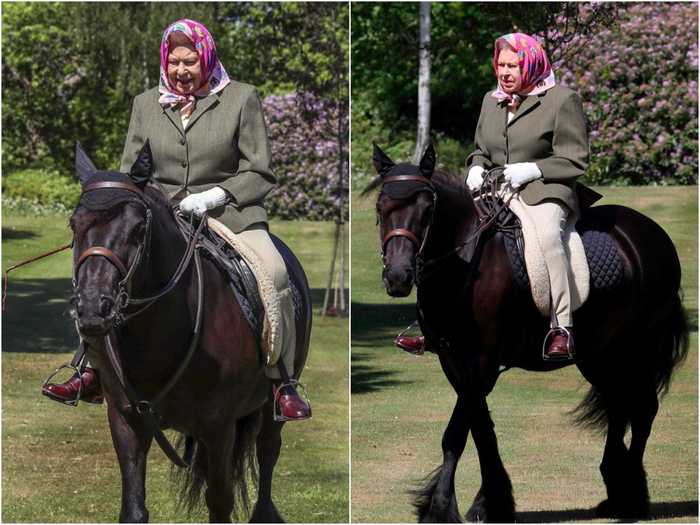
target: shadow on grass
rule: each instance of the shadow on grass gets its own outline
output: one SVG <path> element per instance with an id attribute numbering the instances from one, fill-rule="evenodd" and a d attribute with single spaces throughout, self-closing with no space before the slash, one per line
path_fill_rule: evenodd
<path id="1" fill-rule="evenodd" d="M 400 303 L 394 304 L 369 304 L 352 302 L 352 347 L 376 347 L 389 345 L 398 332 L 416 320 L 416 309 L 415 304 Z"/>
<path id="2" fill-rule="evenodd" d="M 371 353 L 353 351 L 351 358 L 351 394 L 363 394 L 378 391 L 388 387 L 411 383 L 410 381 L 402 380 L 395 378 L 398 372 L 390 370 L 385 370 L 374 367 L 370 364 L 359 364 L 373 360 Z"/>
<path id="3" fill-rule="evenodd" d="M 597 521 L 601 519 L 596 516 L 594 508 L 589 509 L 572 509 L 556 511 L 542 511 L 516 512 L 517 521 L 528 523 L 554 523 L 580 521 Z M 698 516 L 698 500 L 692 501 L 668 502 L 651 503 L 649 520 L 661 520 L 674 518 L 693 517 Z M 626 522 L 624 519 L 619 522 Z"/>
<path id="4" fill-rule="evenodd" d="M 9 281 L 7 305 L 2 317 L 2 352 L 41 353 L 58 353 L 71 352 L 77 347 L 78 341 L 73 322 L 69 315 L 69 298 L 72 290 L 71 279 L 38 279 Z M 311 289 L 314 311 L 322 308 L 325 289 Z M 332 305 L 332 294 L 329 300 Z"/>
<path id="5" fill-rule="evenodd" d="M 33 232 L 25 230 L 19 230 L 8 228 L 2 227 L 1 232 L 3 241 L 8 240 L 16 240 L 32 238 L 37 237 L 37 234 Z"/>
<path id="6" fill-rule="evenodd" d="M 698 332 L 698 308 L 686 308 L 686 313 L 689 331 L 692 332 Z"/>
<path id="7" fill-rule="evenodd" d="M 73 323 L 69 315 L 69 299 L 72 287 L 70 278 L 58 278 L 54 279 L 38 279 L 10 281 L 6 308 L 2 316 L 2 352 L 42 353 L 62 353 L 72 351 L 77 347 L 78 340 Z"/>

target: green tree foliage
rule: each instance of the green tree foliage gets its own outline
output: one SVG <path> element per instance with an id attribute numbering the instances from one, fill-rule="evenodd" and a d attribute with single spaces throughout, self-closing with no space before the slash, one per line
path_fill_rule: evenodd
<path id="1" fill-rule="evenodd" d="M 541 35 L 546 42 L 548 51 L 561 60 L 568 57 L 567 51 L 573 35 L 580 35 L 614 22 L 615 4 L 602 4 L 587 10 L 575 2 L 529 3 L 490 2 L 486 3 L 464 2 L 434 2 L 432 6 L 431 50 L 432 54 L 431 77 L 432 125 L 434 130 L 465 142 L 472 139 L 484 93 L 495 87 L 495 80 L 491 62 L 494 40 L 505 33 L 518 31 Z M 417 105 L 418 38 L 419 4 L 411 2 L 352 4 L 352 57 L 353 103 L 360 98 L 360 106 L 367 111 L 365 117 L 378 119 L 391 130 L 389 140 L 396 140 L 404 128 L 415 128 Z"/>
<path id="2" fill-rule="evenodd" d="M 2 14 L 3 82 L 3 170 L 10 171 L 28 167 L 56 169 L 65 174 L 71 174 L 75 141 L 81 141 L 98 166 L 116 169 L 121 154 L 133 96 L 157 84 L 159 72 L 159 45 L 164 28 L 175 19 L 186 17 L 202 21 L 214 35 L 221 60 L 233 78 L 260 86 L 263 96 L 300 90 L 347 107 L 347 40 L 348 10 L 346 4 L 291 3 L 147 2 L 39 3 L 5 3 Z"/>
<path id="3" fill-rule="evenodd" d="M 2 35 L 3 59 L 3 171 L 30 166 L 53 168 L 70 174 L 75 142 L 80 140 L 99 166 L 114 168 L 118 165 L 133 98 L 137 94 L 158 83 L 159 45 L 163 29 L 173 20 L 186 16 L 201 20 L 217 34 L 217 4 L 137 3 L 14 3 L 3 6 Z"/>

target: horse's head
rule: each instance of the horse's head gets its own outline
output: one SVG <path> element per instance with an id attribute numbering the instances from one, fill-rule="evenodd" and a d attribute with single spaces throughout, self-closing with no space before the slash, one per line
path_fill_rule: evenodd
<path id="1" fill-rule="evenodd" d="M 146 184 L 152 175 L 153 164 L 148 141 L 141 151 L 129 174 L 97 170 L 79 144 L 76 149 L 76 171 L 82 186 L 82 195 L 69 223 L 74 234 L 73 249 L 73 290 L 71 315 L 76 320 L 79 331 L 83 337 L 97 337 L 105 335 L 112 328 L 134 279 L 135 270 L 147 256 L 150 230 L 150 211 L 143 193 Z"/>
<path id="2" fill-rule="evenodd" d="M 428 146 L 418 166 L 406 163 L 395 164 L 375 143 L 373 159 L 374 165 L 381 178 L 382 188 L 376 206 L 380 235 L 381 248 L 384 267 L 382 277 L 388 294 L 395 297 L 404 297 L 410 294 L 416 275 L 416 260 L 426 242 L 435 206 L 435 191 L 431 179 L 435 166 L 435 151 L 432 144 Z"/>

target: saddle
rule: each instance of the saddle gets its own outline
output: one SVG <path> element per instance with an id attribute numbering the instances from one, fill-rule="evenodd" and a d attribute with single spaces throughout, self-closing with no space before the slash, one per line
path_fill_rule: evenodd
<path id="1" fill-rule="evenodd" d="M 585 217 L 568 227 L 569 242 L 564 245 L 572 265 L 576 285 L 572 292 L 572 305 L 574 310 L 580 307 L 593 291 L 597 294 L 614 292 L 622 283 L 624 276 L 623 262 L 614 239 L 595 222 Z M 527 246 L 528 236 L 524 233 L 521 221 L 512 208 L 505 207 L 497 220 L 497 230 L 502 236 L 516 285 L 523 291 L 532 293 L 534 301 L 543 316 L 549 316 L 549 289 L 548 274 L 535 271 L 534 266 L 542 266 L 544 261 L 538 249 L 528 252 Z M 529 244 L 537 244 L 530 237 Z"/>
<path id="2" fill-rule="evenodd" d="M 227 277 L 229 286 L 245 318 L 255 335 L 258 346 L 261 350 L 261 360 L 264 353 L 263 329 L 264 325 L 265 309 L 258 285 L 258 281 L 247 260 L 225 240 L 214 232 L 211 228 L 205 227 L 202 231 L 202 235 L 198 244 L 201 254 L 215 264 L 223 273 Z M 185 232 L 191 236 L 195 229 L 190 224 L 191 231 Z"/>

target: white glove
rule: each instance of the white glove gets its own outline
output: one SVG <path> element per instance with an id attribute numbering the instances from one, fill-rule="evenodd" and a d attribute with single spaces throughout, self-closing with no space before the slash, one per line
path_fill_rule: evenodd
<path id="1" fill-rule="evenodd" d="M 466 181 L 466 183 L 470 191 L 473 191 L 477 189 L 482 186 L 483 180 L 483 173 L 486 171 L 483 167 L 476 165 L 470 168 Z"/>
<path id="2" fill-rule="evenodd" d="M 509 182 L 512 188 L 516 189 L 526 184 L 531 181 L 542 177 L 542 173 L 536 163 L 528 162 L 521 162 L 523 163 L 505 164 L 504 177 L 507 182 Z"/>
<path id="3" fill-rule="evenodd" d="M 189 195 L 182 200 L 179 206 L 181 211 L 186 214 L 193 214 L 198 217 L 207 211 L 225 204 L 228 200 L 228 195 L 226 191 L 220 187 L 217 186 L 209 190 L 199 193 Z"/>

